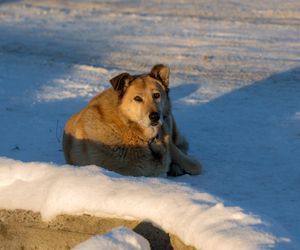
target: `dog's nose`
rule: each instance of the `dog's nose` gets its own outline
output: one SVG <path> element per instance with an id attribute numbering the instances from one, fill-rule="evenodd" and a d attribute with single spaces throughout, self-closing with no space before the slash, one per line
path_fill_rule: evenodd
<path id="1" fill-rule="evenodd" d="M 153 112 L 151 113 L 150 113 L 149 117 L 152 123 L 153 122 L 158 122 L 160 118 L 160 114 L 157 112 Z"/>

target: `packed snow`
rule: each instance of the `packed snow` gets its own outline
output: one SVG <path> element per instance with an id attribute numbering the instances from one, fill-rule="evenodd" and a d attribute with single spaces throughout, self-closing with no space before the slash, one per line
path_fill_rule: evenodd
<path id="1" fill-rule="evenodd" d="M 114 229 L 106 234 L 101 235 L 97 235 L 71 249 L 74 250 L 109 250 L 107 249 L 114 250 L 150 250 L 150 246 L 148 241 L 144 238 L 138 234 L 127 228 L 123 227 L 119 227 Z"/>
<path id="2" fill-rule="evenodd" d="M 0 1 L 0 133 L 0 155 L 11 159 L 1 158 L 1 197 L 0 208 L 26 208 L 41 212 L 46 220 L 60 213 L 82 213 L 147 219 L 167 230 L 174 230 L 187 243 L 193 244 L 203 249 L 234 249 L 235 245 L 250 244 L 251 249 L 299 249 L 300 235 L 300 84 L 300 4 L 298 0 L 253 1 L 249 2 L 237 1 L 198 0 L 136 1 L 24 1 Z M 204 174 L 200 176 L 185 176 L 174 178 L 125 178 L 95 167 L 79 169 L 65 166 L 61 146 L 61 138 L 64 124 L 69 117 L 83 107 L 91 97 L 109 86 L 109 78 L 124 71 L 135 73 L 147 72 L 156 63 L 167 63 L 171 69 L 171 95 L 174 113 L 179 127 L 190 143 L 190 154 L 203 162 Z M 128 188 L 117 195 L 113 186 L 110 195 L 99 189 L 98 179 Z M 124 210 L 120 207 L 110 211 L 105 210 L 105 205 L 116 203 L 118 199 L 124 202 Z M 23 204 L 25 186 L 36 187 L 25 195 L 35 202 Z M 89 192 L 95 193 L 95 201 L 83 208 L 82 200 L 93 196 Z M 103 211 L 98 199 L 100 195 L 111 198 L 103 203 Z M 67 188 L 61 180 L 69 175 L 66 185 L 77 186 L 72 190 Z M 135 195 L 133 191 L 142 189 L 146 196 L 140 201 L 140 191 Z M 63 204 L 63 195 L 69 198 L 70 203 Z M 142 210 L 133 207 L 141 202 Z M 169 212 L 160 214 L 161 209 Z"/>
<path id="3" fill-rule="evenodd" d="M 162 178 L 145 178 L 123 177 L 115 173 L 93 166 L 80 168 L 75 167 L 51 165 L 44 163 L 25 163 L 0 157 L 0 204 L 3 209 L 24 209 L 39 212 L 45 220 L 49 220 L 60 214 L 86 214 L 116 218 L 138 219 L 150 221 L 168 232 L 179 236 L 187 245 L 191 245 L 201 249 L 213 250 L 224 249 L 238 250 L 269 249 L 292 249 L 291 241 L 288 234 L 276 223 L 270 223 L 258 216 L 245 212 L 241 208 L 224 204 L 222 200 L 207 193 L 192 189 L 182 184 L 176 184 Z"/>

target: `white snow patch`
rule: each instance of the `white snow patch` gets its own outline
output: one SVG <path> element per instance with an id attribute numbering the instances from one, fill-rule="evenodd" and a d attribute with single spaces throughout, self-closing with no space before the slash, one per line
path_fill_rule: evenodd
<path id="1" fill-rule="evenodd" d="M 150 250 L 150 246 L 148 241 L 140 235 L 129 229 L 124 227 L 115 228 L 115 229 L 105 234 L 101 235 L 97 235 L 82 243 L 71 249 L 74 250 L 108 250 L 106 249 L 115 250 Z"/>
<path id="2" fill-rule="evenodd" d="M 165 179 L 155 178 L 144 178 L 124 177 L 95 166 L 83 167 L 60 166 L 43 163 L 25 163 L 5 158 L 0 158 L 0 209 L 25 209 L 40 212 L 44 220 L 49 220 L 60 214 L 87 214 L 120 218 L 148 220 L 161 227 L 166 231 L 177 235 L 187 244 L 206 250 L 228 249 L 232 250 L 275 249 L 292 249 L 281 246 L 286 242 L 286 235 L 281 232 L 278 225 L 272 225 L 253 215 L 245 213 L 241 208 L 237 207 L 226 206 L 221 200 L 205 192 L 199 192 L 180 184 L 171 182 Z M 276 248 L 280 242 L 280 248 Z"/>
<path id="3" fill-rule="evenodd" d="M 101 67 L 97 67 L 89 65 L 81 65 L 77 64 L 79 65 L 74 65 L 74 69 L 89 71 L 91 73 L 98 73 L 103 74 L 107 74 L 110 72 L 106 69 Z"/>
<path id="4" fill-rule="evenodd" d="M 234 85 L 234 84 L 230 83 L 226 83 L 226 84 L 222 83 L 216 85 L 214 82 L 209 81 L 205 80 L 207 81 L 203 81 L 202 86 L 200 87 L 189 95 L 179 100 L 181 102 L 182 102 L 187 105 L 195 105 L 193 106 L 204 104 L 213 101 L 213 100 L 230 93 L 230 92 L 239 90 L 240 87 Z"/>
<path id="5" fill-rule="evenodd" d="M 296 112 L 294 117 L 296 118 L 294 119 L 300 120 L 300 112 Z"/>
<path id="6" fill-rule="evenodd" d="M 96 94 L 102 91 L 109 86 L 108 81 L 114 72 L 115 71 L 109 72 L 106 68 L 97 67 L 86 65 L 74 65 L 70 71 L 70 74 L 52 80 L 47 84 L 41 87 L 36 94 L 36 100 L 39 102 L 43 102 L 56 101 L 73 98 L 91 98 Z"/>

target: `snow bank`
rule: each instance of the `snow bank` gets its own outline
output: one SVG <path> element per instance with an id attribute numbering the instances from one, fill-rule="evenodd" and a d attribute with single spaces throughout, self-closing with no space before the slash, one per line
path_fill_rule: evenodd
<path id="1" fill-rule="evenodd" d="M 277 225 L 267 223 L 262 219 L 244 212 L 241 208 L 226 206 L 217 198 L 205 192 L 198 192 L 185 186 L 160 178 L 144 178 L 124 177 L 95 166 L 78 168 L 69 166 L 59 166 L 42 163 L 25 163 L 5 158 L 0 158 L 0 209 L 25 209 L 40 212 L 45 220 L 49 220 L 60 214 L 80 214 L 84 213 L 99 216 L 117 217 L 148 220 L 161 227 L 166 231 L 177 235 L 187 244 L 206 250 L 217 250 L 292 249 L 290 241 Z"/>
<path id="2" fill-rule="evenodd" d="M 138 234 L 127 228 L 123 227 L 119 227 L 112 230 L 112 231 L 102 235 L 97 235 L 71 249 L 74 250 L 108 250 L 106 249 L 115 250 L 150 250 L 150 246 L 148 241 L 144 238 Z"/>

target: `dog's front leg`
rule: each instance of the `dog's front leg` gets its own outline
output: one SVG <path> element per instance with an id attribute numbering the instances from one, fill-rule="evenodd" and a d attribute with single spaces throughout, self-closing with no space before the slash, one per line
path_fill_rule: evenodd
<path id="1" fill-rule="evenodd" d="M 161 167 L 166 170 L 166 173 L 168 170 L 171 162 L 170 145 L 170 136 L 168 135 L 163 135 L 162 138 L 155 138 L 150 141 L 149 142 L 148 144 L 154 158 L 157 161 L 162 165 Z"/>
<path id="2" fill-rule="evenodd" d="M 172 163 L 169 176 L 170 175 L 177 176 L 177 175 L 181 175 L 181 171 L 184 173 L 182 174 L 187 173 L 193 175 L 197 175 L 201 174 L 202 170 L 202 166 L 201 163 L 196 160 L 191 158 L 188 155 L 184 154 L 180 149 L 179 150 L 175 144 L 171 143 L 170 146 L 170 151 L 172 162 Z"/>

